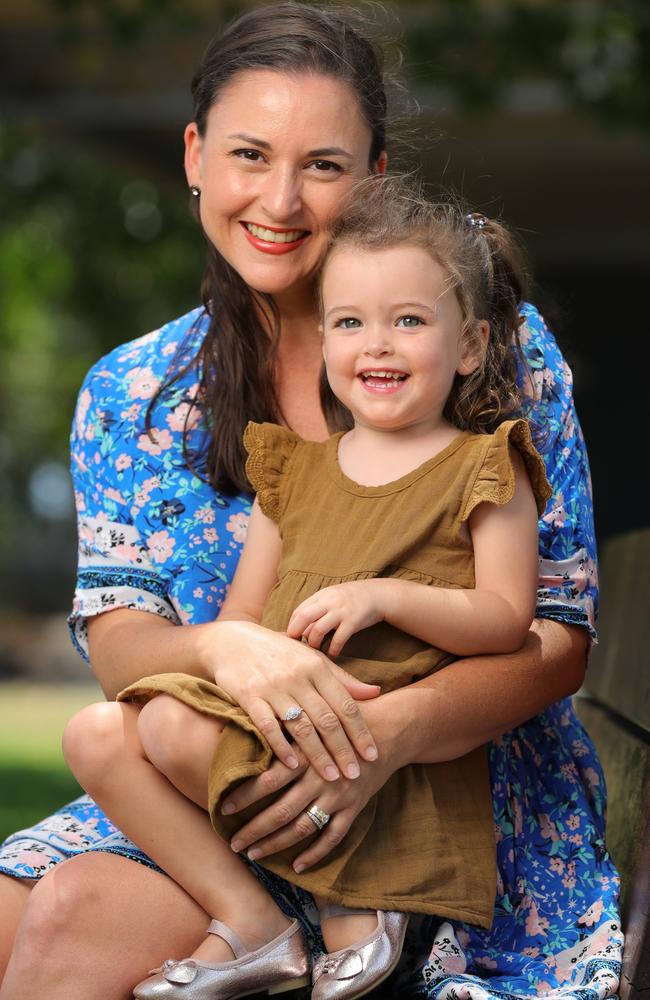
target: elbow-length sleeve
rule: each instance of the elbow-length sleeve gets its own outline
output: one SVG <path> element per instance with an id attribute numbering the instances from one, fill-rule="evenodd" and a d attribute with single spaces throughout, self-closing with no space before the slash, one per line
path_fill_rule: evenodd
<path id="1" fill-rule="evenodd" d="M 521 377 L 531 419 L 537 428 L 536 443 L 544 461 L 552 495 L 539 522 L 539 546 L 540 570 L 536 616 L 580 626 L 594 639 L 598 597 L 598 585 L 591 480 L 585 443 L 574 406 L 572 374 L 554 338 L 537 310 L 532 305 L 524 305 L 521 339 L 528 372 L 522 367 Z"/>
<path id="2" fill-rule="evenodd" d="M 135 471 L 145 455 L 137 450 L 149 387 L 142 382 L 129 394 L 110 355 L 93 367 L 84 381 L 78 398 L 71 435 L 71 471 L 76 502 L 78 534 L 78 571 L 72 611 L 68 619 L 73 644 L 84 658 L 88 661 L 87 618 L 119 608 L 147 611 L 179 624 L 179 618 L 168 596 L 168 580 L 156 541 L 163 545 L 164 538 L 143 538 L 136 523 L 136 515 L 142 505 L 142 491 L 147 491 L 147 482 L 139 482 Z"/>

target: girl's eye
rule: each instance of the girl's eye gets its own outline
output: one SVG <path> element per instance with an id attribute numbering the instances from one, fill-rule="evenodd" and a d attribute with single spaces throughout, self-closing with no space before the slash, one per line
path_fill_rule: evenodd
<path id="1" fill-rule="evenodd" d="M 233 155 L 248 162 L 258 162 L 263 159 L 262 155 L 258 150 L 247 148 L 242 149 L 233 150 Z"/>
<path id="2" fill-rule="evenodd" d="M 322 160 L 314 160 L 310 165 L 317 171 L 323 173 L 340 173 L 343 168 L 338 164 L 332 161 Z"/>
<path id="3" fill-rule="evenodd" d="M 345 317 L 335 322 L 335 327 L 346 329 L 355 329 L 360 328 L 361 324 L 359 320 L 353 317 Z"/>
<path id="4" fill-rule="evenodd" d="M 397 320 L 396 325 L 401 326 L 407 328 L 414 328 L 422 325 L 423 321 L 418 317 L 410 314 L 401 317 Z"/>

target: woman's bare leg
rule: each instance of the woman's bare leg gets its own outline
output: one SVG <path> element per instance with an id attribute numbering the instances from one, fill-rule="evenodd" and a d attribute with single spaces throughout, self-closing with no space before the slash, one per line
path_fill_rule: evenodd
<path id="1" fill-rule="evenodd" d="M 0 994 L 0 1000 L 130 1000 L 134 984 L 169 957 L 181 958 L 191 953 L 204 938 L 209 916 L 170 878 L 125 858 L 107 853 L 89 852 L 66 861 L 38 881 L 29 895 Z"/>
<path id="2" fill-rule="evenodd" d="M 207 813 L 180 793 L 146 758 L 138 732 L 138 709 L 132 704 L 103 703 L 83 709 L 67 726 L 64 737 L 64 753 L 76 777 L 122 831 L 163 868 L 206 912 L 233 927 L 251 949 L 270 941 L 288 927 L 290 923 L 251 871 L 214 832 Z M 210 962 L 230 961 L 233 956 L 227 944 L 219 937 L 209 936 L 194 954 Z M 202 776 L 207 787 L 207 772 Z"/>
<path id="3" fill-rule="evenodd" d="M 13 949 L 15 936 L 28 902 L 30 891 L 35 884 L 33 880 L 26 880 L 18 879 L 5 875 L 0 875 L 0 983 L 1 983 Z"/>

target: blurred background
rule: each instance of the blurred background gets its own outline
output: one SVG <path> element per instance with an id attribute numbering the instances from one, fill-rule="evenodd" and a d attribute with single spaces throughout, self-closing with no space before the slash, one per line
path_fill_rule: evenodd
<path id="1" fill-rule="evenodd" d="M 75 579 L 75 537 L 66 443 L 77 391 L 88 366 L 113 346 L 144 333 L 197 304 L 203 256 L 201 238 L 190 215 L 182 162 L 182 129 L 191 116 L 188 81 L 211 35 L 248 4 L 184 0 L 25 0 L 0 6 L 0 656 L 0 838 L 76 792 L 58 752 L 60 728 L 77 706 L 98 698 L 99 691 L 68 642 L 64 623 Z M 648 179 L 650 175 L 650 7 L 641 0 L 425 0 L 363 9 L 368 21 L 402 48 L 404 90 L 395 103 L 411 147 L 405 157 L 391 149 L 395 162 L 421 167 L 432 184 L 460 191 L 479 211 L 504 217 L 527 246 L 535 282 L 532 296 L 553 328 L 574 372 L 576 399 L 592 462 L 598 539 L 648 525 L 647 503 L 638 482 L 644 478 L 648 349 L 644 297 L 650 260 Z"/>

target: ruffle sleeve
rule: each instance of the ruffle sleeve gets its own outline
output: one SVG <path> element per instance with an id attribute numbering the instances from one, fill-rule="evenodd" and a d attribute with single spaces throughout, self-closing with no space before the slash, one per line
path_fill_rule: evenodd
<path id="1" fill-rule="evenodd" d="M 248 454 L 246 472 L 263 513 L 275 521 L 279 521 L 284 505 L 286 475 L 297 447 L 302 441 L 299 435 L 285 427 L 271 423 L 261 423 L 249 422 L 244 433 L 243 441 Z"/>
<path id="2" fill-rule="evenodd" d="M 478 466 L 473 485 L 466 499 L 461 520 L 466 520 L 477 505 L 485 501 L 501 505 L 508 503 L 514 495 L 515 487 L 515 470 L 512 458 L 511 447 L 515 447 L 523 459 L 536 501 L 538 514 L 541 518 L 552 492 L 546 476 L 544 462 L 533 444 L 529 424 L 525 419 L 504 421 L 493 434 L 488 436 L 482 461 Z"/>

